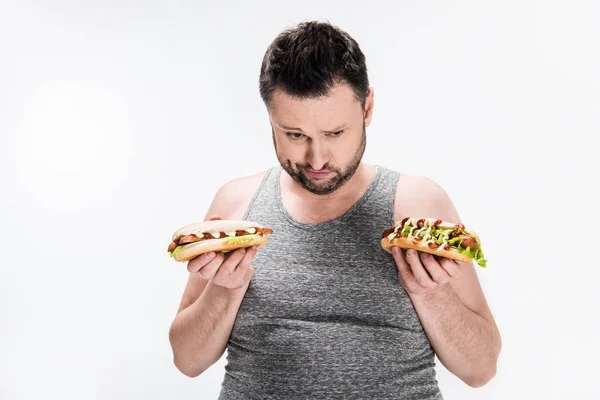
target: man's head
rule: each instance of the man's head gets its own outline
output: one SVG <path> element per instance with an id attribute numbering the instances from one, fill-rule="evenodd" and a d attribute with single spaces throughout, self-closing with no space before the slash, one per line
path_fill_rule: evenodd
<path id="1" fill-rule="evenodd" d="M 365 57 L 355 40 L 343 31 L 327 23 L 319 22 L 306 22 L 281 33 L 268 48 L 263 60 L 260 78 L 260 93 L 269 111 L 275 148 L 279 162 L 292 178 L 310 192 L 322 195 L 331 193 L 339 188 L 353 176 L 359 165 L 366 146 L 366 128 L 370 123 L 373 106 L 373 93 L 369 86 Z"/>

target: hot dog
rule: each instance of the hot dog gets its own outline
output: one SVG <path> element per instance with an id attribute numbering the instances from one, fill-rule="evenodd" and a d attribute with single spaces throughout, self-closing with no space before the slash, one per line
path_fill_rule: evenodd
<path id="1" fill-rule="evenodd" d="M 475 261 L 480 266 L 485 268 L 487 262 L 482 251 L 479 237 L 472 231 L 468 229 L 462 224 L 457 224 L 432 218 L 413 218 L 407 217 L 390 228 L 384 231 L 382 235 L 381 245 L 387 252 L 391 253 L 394 246 L 406 249 L 412 248 L 424 252 L 443 257 L 465 262 Z"/>
<path id="2" fill-rule="evenodd" d="M 268 242 L 267 235 L 272 233 L 272 230 L 261 225 L 255 222 L 242 220 L 211 220 L 187 225 L 177 230 L 172 236 L 172 241 L 169 245 L 167 250 L 176 261 L 184 262 L 204 253 L 215 251 L 225 253 L 238 248 L 244 248 L 253 246 L 260 247 Z"/>

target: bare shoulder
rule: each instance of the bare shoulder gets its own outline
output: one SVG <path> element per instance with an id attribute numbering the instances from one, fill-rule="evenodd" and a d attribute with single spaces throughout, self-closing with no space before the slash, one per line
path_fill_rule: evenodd
<path id="1" fill-rule="evenodd" d="M 225 183 L 219 188 L 215 195 L 207 213 L 206 218 L 208 218 L 212 215 L 218 215 L 225 219 L 241 219 L 250 203 L 256 191 L 260 185 L 267 171 L 266 170 L 254 174 L 236 178 Z"/>
<path id="2" fill-rule="evenodd" d="M 394 219 L 399 220 L 407 216 L 439 218 L 451 222 L 460 222 L 459 216 L 452 202 L 445 189 L 433 179 L 423 176 L 401 174 L 396 189 L 395 200 Z"/>

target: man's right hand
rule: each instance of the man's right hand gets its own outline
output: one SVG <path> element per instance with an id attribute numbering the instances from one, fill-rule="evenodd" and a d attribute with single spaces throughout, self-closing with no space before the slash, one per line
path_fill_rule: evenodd
<path id="1" fill-rule="evenodd" d="M 254 270 L 251 264 L 256 252 L 256 247 L 237 249 L 228 253 L 226 257 L 224 253 L 218 252 L 211 252 L 200 255 L 190 260 L 187 265 L 187 268 L 190 273 L 198 273 L 203 279 L 211 281 L 215 284 L 226 288 L 233 289 L 241 288 L 247 285 L 253 275 Z M 208 220 L 216 220 L 221 219 L 219 216 L 213 215 Z"/>

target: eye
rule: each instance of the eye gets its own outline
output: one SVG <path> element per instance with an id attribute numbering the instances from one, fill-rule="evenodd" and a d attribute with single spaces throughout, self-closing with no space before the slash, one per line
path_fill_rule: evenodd
<path id="1" fill-rule="evenodd" d="M 333 132 L 328 133 L 329 136 L 335 137 L 339 137 L 344 131 L 345 130 L 339 130 L 341 131 Z"/>
<path id="2" fill-rule="evenodd" d="M 296 132 L 286 132 L 287 136 L 291 139 L 294 140 L 299 140 L 303 138 L 304 136 L 303 134 Z"/>

